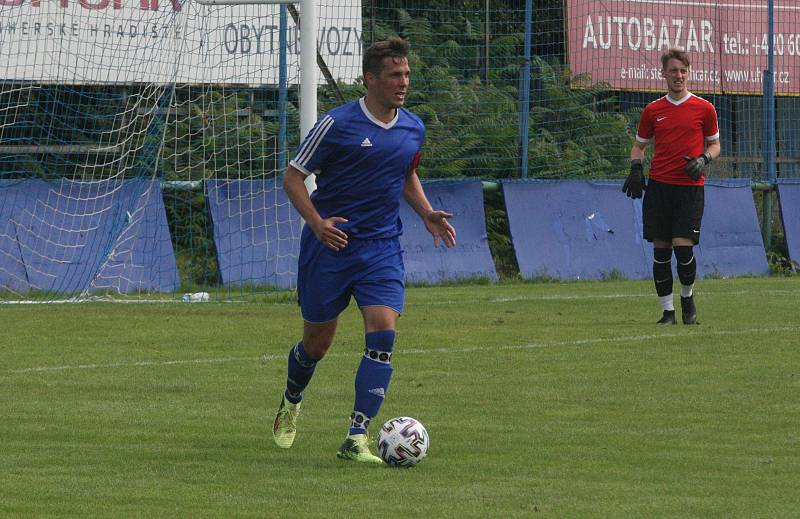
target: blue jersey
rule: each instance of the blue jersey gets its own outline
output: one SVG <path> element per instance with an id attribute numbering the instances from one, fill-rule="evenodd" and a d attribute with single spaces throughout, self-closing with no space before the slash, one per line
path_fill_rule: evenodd
<path id="1" fill-rule="evenodd" d="M 362 98 L 331 110 L 319 120 L 306 137 L 290 164 L 307 175 L 316 174 L 317 189 L 311 197 L 316 209 L 323 218 L 335 216 L 346 218 L 349 222 L 336 225 L 352 238 L 370 239 L 395 237 L 401 233 L 402 227 L 399 216 L 400 200 L 405 180 L 414 158 L 421 148 L 425 137 L 425 127 L 420 119 L 403 108 L 398 108 L 396 118 L 388 124 L 380 121 L 369 113 Z"/>

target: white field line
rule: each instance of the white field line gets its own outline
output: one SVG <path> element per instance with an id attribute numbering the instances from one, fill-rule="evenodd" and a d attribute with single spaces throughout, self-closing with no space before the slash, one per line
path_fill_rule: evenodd
<path id="1" fill-rule="evenodd" d="M 655 293 L 645 292 L 639 293 L 581 294 L 549 295 L 521 295 L 498 297 L 486 299 L 473 297 L 450 300 L 439 299 L 430 301 L 418 300 L 406 300 L 406 306 L 469 304 L 503 303 L 521 301 L 589 300 L 596 299 L 604 300 L 613 299 L 640 298 L 656 298 Z M 200 302 L 186 303 L 179 299 L 89 299 L 79 300 L 72 299 L 68 300 L 41 301 L 27 300 L 14 300 L 0 301 L 0 305 L 6 304 L 11 305 L 81 304 L 99 302 L 121 304 L 158 304 L 169 303 L 192 304 L 205 304 Z M 722 291 L 718 290 L 702 290 L 696 290 L 697 296 L 728 296 L 762 294 L 769 295 L 797 295 L 797 290 L 782 289 L 760 290 L 756 292 L 748 290 Z M 213 299 L 207 303 L 227 304 L 231 303 L 244 304 L 249 302 L 242 300 L 219 300 Z M 272 301 L 264 304 L 296 305 L 295 301 Z"/>
<path id="2" fill-rule="evenodd" d="M 800 326 L 789 326 L 772 328 L 753 328 L 741 330 L 720 330 L 696 333 L 662 333 L 603 338 L 592 338 L 551 342 L 539 342 L 495 347 L 479 346 L 467 348 L 448 348 L 400 349 L 399 353 L 413 355 L 439 353 L 453 354 L 477 352 L 529 350 L 534 349 L 616 343 L 636 342 L 692 336 L 708 337 L 717 336 L 738 336 L 746 334 L 755 334 L 759 335 L 780 332 L 800 332 Z M 232 357 L 159 361 L 145 361 L 63 366 L 36 367 L 8 370 L 0 372 L 7 375 L 35 373 L 58 372 L 77 370 L 111 369 L 149 367 L 160 367 L 184 365 L 268 362 L 286 359 L 287 354 L 266 354 L 259 357 Z M 355 353 L 329 353 L 326 358 L 355 356 Z"/>
<path id="3" fill-rule="evenodd" d="M 158 367 L 179 365 L 202 364 L 217 364 L 237 362 L 251 362 L 257 359 L 250 357 L 242 357 L 238 358 L 230 357 L 224 358 L 196 359 L 173 360 L 167 361 L 146 361 L 126 362 L 103 364 L 86 364 L 66 366 L 36 367 L 11 370 L 5 370 L 6 374 L 38 373 L 77 370 L 109 369 L 135 367 Z"/>
<path id="4" fill-rule="evenodd" d="M 477 304 L 514 302 L 523 301 L 548 301 L 571 300 L 587 300 L 598 299 L 602 300 L 634 298 L 647 298 L 656 299 L 656 294 L 649 293 L 625 293 L 603 294 L 577 294 L 555 295 L 523 295 L 489 298 L 491 299 L 465 298 L 453 300 L 417 301 L 407 301 L 405 305 L 447 305 L 471 303 Z M 710 296 L 727 296 L 752 295 L 756 292 L 746 290 L 728 291 L 699 291 L 695 292 L 699 297 Z M 775 295 L 797 295 L 797 290 L 761 290 L 756 294 Z"/>

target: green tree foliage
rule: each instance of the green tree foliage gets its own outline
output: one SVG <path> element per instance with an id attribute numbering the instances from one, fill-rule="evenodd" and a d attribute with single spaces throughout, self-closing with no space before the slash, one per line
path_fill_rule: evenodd
<path id="1" fill-rule="evenodd" d="M 188 103 L 176 104 L 174 119 L 168 126 L 175 131 L 166 133 L 164 145 L 163 177 L 167 180 L 182 180 L 214 178 L 261 179 L 272 178 L 278 173 L 275 168 L 275 140 L 278 133 L 278 123 L 273 119 L 268 119 L 259 114 L 250 99 L 250 90 L 217 90 L 209 89 L 190 99 Z"/>
<path id="2" fill-rule="evenodd" d="M 571 77 L 569 70 L 562 67 L 549 65 L 540 59 L 535 59 L 536 79 L 541 86 L 533 105 L 529 122 L 530 144 L 529 158 L 530 176 L 538 178 L 564 179 L 571 178 L 615 178 L 625 169 L 633 136 L 631 132 L 630 115 L 623 113 L 617 102 L 616 95 L 604 85 L 596 85 L 588 89 L 574 89 L 570 87 Z"/>
<path id="3" fill-rule="evenodd" d="M 523 11 L 511 4 L 507 10 L 493 3 L 491 14 L 493 19 L 489 45 L 485 47 L 486 29 L 484 2 L 464 2 L 455 10 L 451 2 L 403 2 L 402 8 L 365 8 L 365 27 L 371 27 L 373 40 L 399 35 L 412 42 L 412 84 L 407 106 L 425 121 L 428 131 L 424 161 L 420 169 L 422 175 L 429 178 L 476 177 L 486 179 L 516 178 L 521 176 L 519 169 L 521 146 L 519 141 L 521 57 L 524 53 Z M 559 55 L 534 57 L 531 69 L 531 82 L 527 177 L 549 179 L 619 177 L 624 170 L 632 139 L 631 122 L 635 115 L 621 111 L 616 94 L 602 84 L 586 89 L 573 89 L 570 71 L 561 64 Z M 540 2 L 547 13 L 535 26 L 539 50 L 555 48 L 550 35 L 555 32 L 563 38 L 563 27 L 555 30 L 555 21 L 561 11 L 560 2 Z"/>

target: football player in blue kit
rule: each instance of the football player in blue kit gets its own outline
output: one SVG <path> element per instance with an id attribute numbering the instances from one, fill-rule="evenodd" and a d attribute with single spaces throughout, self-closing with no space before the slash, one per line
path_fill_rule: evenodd
<path id="1" fill-rule="evenodd" d="M 386 395 L 393 370 L 391 360 L 395 342 L 396 323 L 403 309 L 404 295 L 404 266 L 399 239 L 402 229 L 399 213 L 401 195 L 421 218 L 437 246 L 441 243 L 450 248 L 455 245 L 456 233 L 449 221 L 453 214 L 431 208 L 416 172 L 425 135 L 425 126 L 419 118 L 403 108 L 409 85 L 408 42 L 397 37 L 371 44 L 363 56 L 363 79 L 367 89 L 366 97 L 335 108 L 320 118 L 302 142 L 285 175 L 284 188 L 289 198 L 306 223 L 302 231 L 297 280 L 298 299 L 304 323 L 302 340 L 289 351 L 287 385 L 273 424 L 273 438 L 280 448 L 291 448 L 296 435 L 296 423 L 303 396 L 318 363 L 326 354 L 334 339 L 339 315 L 354 297 L 363 316 L 366 347 L 355 377 L 355 399 L 348 435 L 336 454 L 339 458 L 370 463 L 383 463 L 369 451 L 367 431 L 370 422 L 377 414 Z M 309 196 L 304 181 L 311 174 L 316 175 L 317 189 Z"/>

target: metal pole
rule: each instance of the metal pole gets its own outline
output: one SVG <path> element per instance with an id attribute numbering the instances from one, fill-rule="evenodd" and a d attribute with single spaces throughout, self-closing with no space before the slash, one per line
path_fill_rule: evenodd
<path id="1" fill-rule="evenodd" d="M 764 179 L 772 186 L 776 178 L 776 152 L 774 78 L 774 0 L 768 0 L 768 68 L 763 75 L 763 137 L 764 145 L 763 154 L 765 169 Z M 773 206 L 771 189 L 763 192 L 762 221 L 762 235 L 764 246 L 768 252 L 771 247 L 772 221 Z"/>
<path id="2" fill-rule="evenodd" d="M 279 123 L 278 146 L 278 155 L 277 168 L 279 174 L 283 174 L 287 166 L 287 135 L 288 113 L 288 70 L 287 47 L 288 11 L 286 5 L 281 5 L 279 19 L 279 99 L 278 103 Z"/>
<path id="3" fill-rule="evenodd" d="M 520 86 L 519 111 L 520 116 L 519 127 L 520 178 L 527 178 L 528 174 L 528 152 L 530 101 L 531 52 L 532 10 L 532 0 L 526 0 L 525 19 L 525 36 L 524 63 L 521 71 Z"/>
<path id="4" fill-rule="evenodd" d="M 300 33 L 301 57 L 300 116 L 300 126 L 301 138 L 305 138 L 316 122 L 317 114 L 317 75 L 316 52 L 317 15 L 316 0 L 301 0 Z M 316 190 L 316 185 L 314 175 L 309 175 L 306 179 L 306 186 L 309 192 Z"/>
<path id="5" fill-rule="evenodd" d="M 485 84 L 489 85 L 490 55 L 490 13 L 489 8 L 490 4 L 490 0 L 486 0 L 485 3 Z"/>
<path id="6" fill-rule="evenodd" d="M 375 0 L 370 0 L 370 24 L 369 22 L 370 35 L 369 44 L 375 43 Z"/>

